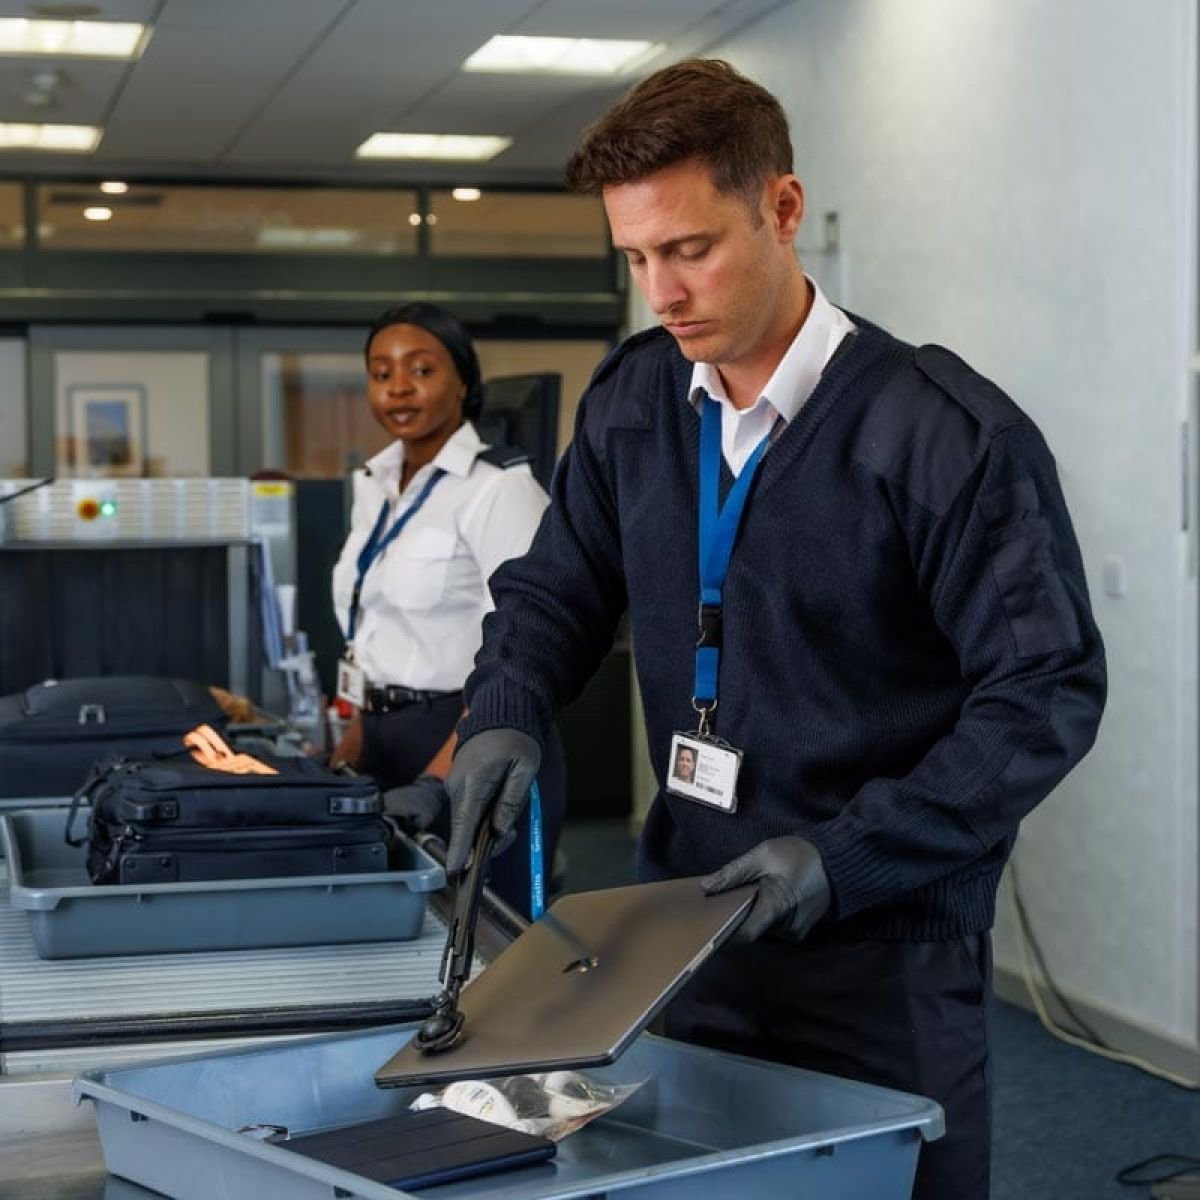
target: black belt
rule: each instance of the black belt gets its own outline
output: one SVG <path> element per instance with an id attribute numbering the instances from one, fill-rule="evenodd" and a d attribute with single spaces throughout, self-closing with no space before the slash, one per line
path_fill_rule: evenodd
<path id="1" fill-rule="evenodd" d="M 414 703 L 426 703 L 461 694 L 456 691 L 441 691 L 413 689 L 397 685 L 368 688 L 365 695 L 365 711 L 375 714 L 385 714 L 397 710 Z"/>

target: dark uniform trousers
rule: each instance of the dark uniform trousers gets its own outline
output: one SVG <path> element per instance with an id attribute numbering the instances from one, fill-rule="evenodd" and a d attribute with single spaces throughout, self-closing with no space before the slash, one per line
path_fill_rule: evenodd
<path id="1" fill-rule="evenodd" d="M 462 692 L 454 692 L 431 699 L 411 702 L 386 713 L 363 713 L 363 747 L 359 769 L 375 777 L 384 790 L 411 782 L 421 773 L 452 732 L 463 712 Z M 520 820 L 512 844 L 494 858 L 488 872 L 488 886 L 527 918 L 530 913 L 530 874 L 529 811 L 527 807 Z M 565 762 L 558 734 L 552 734 L 546 745 L 538 777 L 542 805 L 544 864 L 547 891 L 562 821 L 566 794 Z M 447 841 L 449 835 L 449 815 L 447 810 L 430 830 Z"/>
<path id="2" fill-rule="evenodd" d="M 984 934 L 943 942 L 834 941 L 825 937 L 796 944 L 773 938 L 718 952 L 667 1010 L 663 1028 L 670 1037 L 931 1097 L 945 1109 L 945 1137 L 922 1145 L 917 1168 L 913 1200 L 987 1200 L 989 1193 L 991 1120 L 989 1051 L 992 995 L 991 935 Z"/>

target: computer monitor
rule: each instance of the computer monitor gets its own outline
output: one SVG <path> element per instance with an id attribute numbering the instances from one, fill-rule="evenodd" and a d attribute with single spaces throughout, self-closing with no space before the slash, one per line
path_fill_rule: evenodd
<path id="1" fill-rule="evenodd" d="M 484 400 L 482 415 L 476 422 L 481 438 L 491 444 L 506 444 L 520 448 L 529 455 L 532 473 L 542 486 L 548 490 L 557 456 L 558 417 L 562 375 L 555 373 L 539 373 L 495 378 L 483 383 Z"/>

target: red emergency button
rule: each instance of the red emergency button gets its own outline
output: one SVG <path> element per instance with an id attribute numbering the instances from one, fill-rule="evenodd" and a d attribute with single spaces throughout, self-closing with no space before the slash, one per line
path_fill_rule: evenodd
<path id="1" fill-rule="evenodd" d="M 92 521 L 98 518 L 101 514 L 101 504 L 94 498 L 89 497 L 80 500 L 76 506 L 76 511 L 77 515 L 81 520 L 88 521 Z"/>

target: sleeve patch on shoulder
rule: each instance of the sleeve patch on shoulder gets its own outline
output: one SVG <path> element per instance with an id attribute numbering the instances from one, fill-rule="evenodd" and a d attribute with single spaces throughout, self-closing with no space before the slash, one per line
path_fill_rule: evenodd
<path id="1" fill-rule="evenodd" d="M 1055 559 L 1052 534 L 1046 518 L 1033 516 L 990 534 L 991 567 L 1006 618 L 1013 636 L 1018 656 L 1033 657 L 1051 653 L 1079 644 L 1081 637 L 1077 618 Z"/>

